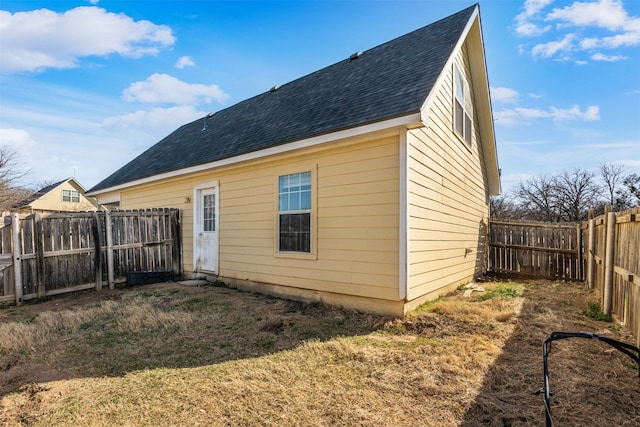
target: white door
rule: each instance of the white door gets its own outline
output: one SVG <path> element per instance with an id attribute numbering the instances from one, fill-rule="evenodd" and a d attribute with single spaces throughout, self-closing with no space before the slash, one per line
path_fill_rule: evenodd
<path id="1" fill-rule="evenodd" d="M 196 216 L 196 223 L 194 229 L 194 257 L 195 271 L 212 272 L 217 273 L 218 267 L 218 208 L 217 187 L 197 189 Z"/>

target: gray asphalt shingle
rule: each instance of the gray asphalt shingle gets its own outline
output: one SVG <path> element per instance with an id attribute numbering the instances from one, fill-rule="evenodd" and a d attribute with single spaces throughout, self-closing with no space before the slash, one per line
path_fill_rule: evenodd
<path id="1" fill-rule="evenodd" d="M 266 92 L 219 111 L 209 118 L 201 118 L 179 128 L 92 188 L 90 192 L 107 188 L 155 175 L 224 159 L 320 135 L 418 112 L 429 94 L 460 37 L 474 10 L 475 5 L 453 15 L 364 52 L 357 60 L 347 59 L 283 85 L 275 92 Z"/>

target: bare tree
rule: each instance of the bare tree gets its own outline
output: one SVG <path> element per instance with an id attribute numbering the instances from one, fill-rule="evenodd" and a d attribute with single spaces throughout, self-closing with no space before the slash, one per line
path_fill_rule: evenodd
<path id="1" fill-rule="evenodd" d="M 630 208 L 634 206 L 638 203 L 638 197 L 633 194 L 634 187 L 633 183 L 635 175 L 636 182 L 640 179 L 636 174 L 624 175 L 625 170 L 624 165 L 612 163 L 600 164 L 600 173 L 603 185 L 607 192 L 608 199 L 606 203 L 613 207 L 614 212 Z M 636 188 L 639 186 L 636 184 Z"/>
<path id="2" fill-rule="evenodd" d="M 530 178 L 525 181 L 521 181 L 516 188 L 514 193 L 523 212 L 525 218 L 534 220 L 556 222 L 560 221 L 560 217 L 557 202 L 555 178 L 547 175 L 541 175 L 539 176 Z"/>
<path id="3" fill-rule="evenodd" d="M 503 219 L 508 220 L 521 219 L 523 215 L 519 206 L 507 195 L 503 193 L 503 195 L 491 197 L 490 200 L 490 212 L 491 218 L 498 219 Z"/>
<path id="4" fill-rule="evenodd" d="M 629 175 L 624 178 L 623 183 L 630 200 L 629 203 L 629 207 L 636 206 L 640 206 L 640 175 L 635 173 Z"/>
<path id="5" fill-rule="evenodd" d="M 15 186 L 16 181 L 25 176 L 29 172 L 22 169 L 18 159 L 17 153 L 8 147 L 4 146 L 0 146 L 0 210 L 10 210 L 14 204 L 26 197 L 31 191 Z"/>
<path id="6" fill-rule="evenodd" d="M 597 183 L 595 173 L 581 168 L 576 168 L 571 171 L 563 171 L 558 174 L 556 178 L 557 204 L 558 204 L 560 217 L 562 221 L 576 222 L 587 218 L 589 208 L 597 205 L 600 199 L 601 189 Z"/>

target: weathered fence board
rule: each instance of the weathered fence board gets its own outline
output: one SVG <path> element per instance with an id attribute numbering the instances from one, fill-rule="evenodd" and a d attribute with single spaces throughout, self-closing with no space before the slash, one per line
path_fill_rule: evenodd
<path id="1" fill-rule="evenodd" d="M 516 273 L 529 276 L 575 280 L 581 280 L 582 268 L 580 235 L 577 224 L 528 223 L 491 220 L 490 224 L 489 249 L 489 270 L 504 273 Z"/>
<path id="2" fill-rule="evenodd" d="M 14 222 L 12 218 L 18 218 L 17 214 L 5 218 L 5 225 L 0 230 L 0 262 L 20 253 L 20 285 L 16 288 L 14 262 L 8 262 L 0 274 L 0 301 L 11 301 L 39 297 L 95 287 L 99 289 L 106 284 L 112 288 L 116 282 L 125 282 L 128 273 L 133 271 L 170 270 L 179 276 L 180 266 L 179 210 L 174 209 L 156 209 L 143 211 L 130 211 L 66 213 L 56 213 L 47 215 L 33 214 L 25 216 Z M 12 232 L 17 223 L 17 233 Z M 16 237 L 17 245 L 11 240 Z"/>
<path id="3" fill-rule="evenodd" d="M 586 254 L 586 263 L 591 263 L 595 273 L 592 278 L 587 277 L 587 284 L 591 289 L 595 289 L 600 297 L 604 313 L 612 315 L 629 329 L 637 339 L 640 347 L 640 207 L 616 213 L 613 216 L 615 226 L 610 228 L 611 235 L 607 237 L 607 226 L 610 217 L 606 214 L 590 220 L 594 222 L 595 242 L 592 254 Z M 583 233 L 588 233 L 589 227 L 583 227 Z M 606 246 L 608 241 L 613 243 L 610 247 Z M 611 259 L 607 259 L 607 254 L 611 254 Z M 607 269 L 607 263 L 611 268 Z"/>
<path id="4" fill-rule="evenodd" d="M 581 224 L 531 223 L 490 220 L 489 241 L 489 271 L 505 273 L 516 273 L 535 277 L 559 279 L 584 280 L 599 296 L 603 311 L 627 326 L 637 339 L 640 347 L 640 207 L 625 211 L 605 214 Z"/>

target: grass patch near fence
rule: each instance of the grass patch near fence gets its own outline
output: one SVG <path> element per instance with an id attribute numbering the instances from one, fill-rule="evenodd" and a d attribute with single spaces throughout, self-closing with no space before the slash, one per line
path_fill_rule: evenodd
<path id="1" fill-rule="evenodd" d="M 301 303 L 214 286 L 194 288 L 165 284 L 55 298 L 44 303 L 0 310 L 0 424 L 37 426 L 60 425 L 278 425 L 406 425 L 451 426 L 543 424 L 542 397 L 532 395 L 542 384 L 541 342 L 554 330 L 587 330 L 627 340 L 624 330 L 614 331 L 582 313 L 590 295 L 577 285 L 541 281 L 520 283 L 483 283 L 484 291 L 464 299 L 462 289 L 424 305 L 405 319 L 392 320 L 315 303 Z M 552 410 L 557 424 L 635 424 L 640 413 L 639 386 L 628 360 L 606 348 L 580 343 L 554 343 L 551 380 L 555 395 Z M 599 399 L 589 399 L 596 390 Z"/>

